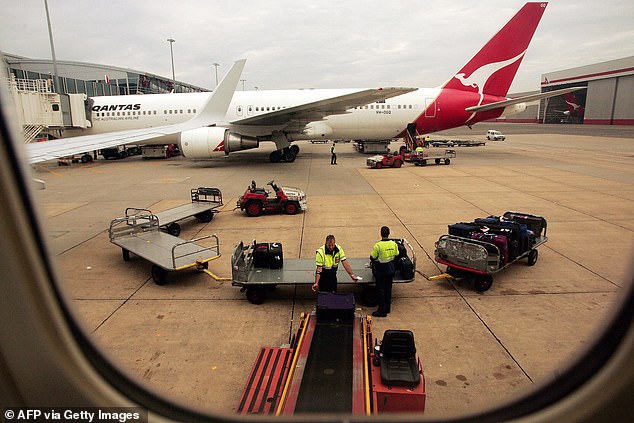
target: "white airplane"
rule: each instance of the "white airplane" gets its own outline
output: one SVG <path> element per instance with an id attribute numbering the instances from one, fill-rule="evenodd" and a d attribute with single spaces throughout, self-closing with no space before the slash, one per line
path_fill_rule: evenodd
<path id="1" fill-rule="evenodd" d="M 238 151 L 257 148 L 262 141 L 274 141 L 277 149 L 269 155 L 272 162 L 293 162 L 300 149 L 293 140 L 340 139 L 381 140 L 403 137 L 407 129 L 429 133 L 513 114 L 526 110 L 526 103 L 586 88 L 580 87 L 509 99 L 506 95 L 545 9 L 547 2 L 528 3 L 461 69 L 442 86 L 429 89 L 420 88 L 271 90 L 235 92 L 225 116 L 209 116 L 206 109 L 215 94 L 202 93 L 92 97 L 91 118 L 92 126 L 85 134 L 95 134 L 56 140 L 56 147 L 41 143 L 28 145 L 31 163 L 127 143 L 165 144 L 178 142 L 184 156 L 193 159 L 205 159 Z"/>

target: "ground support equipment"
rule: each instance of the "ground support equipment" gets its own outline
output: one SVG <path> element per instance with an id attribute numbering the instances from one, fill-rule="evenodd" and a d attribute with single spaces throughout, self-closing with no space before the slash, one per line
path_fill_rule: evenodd
<path id="1" fill-rule="evenodd" d="M 218 188 L 201 187 L 191 189 L 191 203 L 186 204 L 157 213 L 152 213 L 149 209 L 133 208 L 126 208 L 125 213 L 125 217 L 134 216 L 139 216 L 143 214 L 153 215 L 158 218 L 160 227 L 167 231 L 171 235 L 178 237 L 182 229 L 177 222 L 190 217 L 194 216 L 201 222 L 210 222 L 218 211 L 216 209 L 223 205 L 222 194 Z"/>
<path id="2" fill-rule="evenodd" d="M 153 263 L 151 272 L 153 281 L 158 285 L 165 285 L 169 272 L 179 271 L 191 268 L 208 273 L 212 277 L 217 278 L 207 270 L 209 262 L 220 257 L 219 242 L 218 237 L 214 234 L 190 240 L 185 240 L 161 231 L 159 227 L 159 219 L 154 215 L 143 214 L 138 216 L 130 216 L 114 219 L 111 223 L 109 229 L 109 238 L 111 242 L 121 248 L 124 261 L 129 261 L 131 252 Z M 201 242 L 210 239 L 212 242 L 210 246 L 202 245 Z"/>
<path id="3" fill-rule="evenodd" d="M 547 223 L 544 217 L 529 214 L 509 211 L 502 216 L 509 221 L 526 224 L 533 234 L 526 249 L 511 259 L 505 261 L 499 247 L 492 243 L 456 235 L 442 235 L 435 244 L 435 260 L 439 263 L 447 266 L 446 273 L 427 279 L 434 280 L 445 278 L 473 281 L 476 291 L 483 292 L 491 287 L 493 280 L 493 274 L 500 272 L 515 263 L 527 257 L 528 266 L 532 266 L 537 262 L 538 256 L 537 247 L 547 242 Z"/>
<path id="4" fill-rule="evenodd" d="M 257 244 L 255 240 L 249 244 L 245 244 L 241 241 L 235 248 L 231 259 L 232 273 L 232 285 L 240 287 L 242 292 L 246 291 L 247 299 L 254 304 L 262 304 L 265 300 L 267 291 L 278 285 L 313 285 L 315 280 L 315 258 L 285 258 L 282 267 L 274 269 L 268 268 L 259 268 L 254 266 L 254 250 Z M 369 306 L 375 306 L 377 302 L 373 276 L 369 258 L 347 258 L 348 262 L 356 275 L 363 279 L 355 283 L 362 286 L 361 298 L 362 302 Z M 393 283 L 405 283 L 413 281 L 416 264 L 416 255 L 410 243 L 403 238 L 402 244 L 407 247 L 413 268 L 411 277 L 403 278 L 400 271 L 396 272 Z M 339 284 L 353 284 L 342 265 L 339 265 L 337 277 Z"/>
<path id="5" fill-rule="evenodd" d="M 238 414 L 249 415 L 255 414 L 283 416 L 314 413 L 341 413 L 357 415 L 368 415 L 386 412 L 424 412 L 426 395 L 424 374 L 420 360 L 416 356 L 413 334 L 409 331 L 386 331 L 382 344 L 372 347 L 372 318 L 355 312 L 354 296 L 350 293 L 319 293 L 316 308 L 310 313 L 302 313 L 298 330 L 292 339 L 290 345 L 279 348 L 261 348 L 246 384 L 236 410 Z"/>
<path id="6" fill-rule="evenodd" d="M 410 153 L 408 158 L 406 155 L 406 161 L 407 159 L 417 166 L 425 166 L 429 163 L 441 164 L 450 165 L 451 159 L 456 157 L 456 151 L 452 149 L 439 150 L 427 149 L 423 150 L 425 151 L 419 152 L 415 151 Z"/>

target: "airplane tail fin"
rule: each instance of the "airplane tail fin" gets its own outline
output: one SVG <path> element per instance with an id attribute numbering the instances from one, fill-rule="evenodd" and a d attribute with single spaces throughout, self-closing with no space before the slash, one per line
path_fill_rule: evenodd
<path id="1" fill-rule="evenodd" d="M 504 97 L 507 93 L 546 7 L 547 2 L 530 2 L 525 4 L 507 24 L 452 78 L 445 84 L 444 88 L 463 90 Z"/>

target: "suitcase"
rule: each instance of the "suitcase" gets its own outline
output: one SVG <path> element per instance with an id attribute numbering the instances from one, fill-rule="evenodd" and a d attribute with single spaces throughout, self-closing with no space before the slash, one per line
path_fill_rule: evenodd
<path id="1" fill-rule="evenodd" d="M 506 236 L 508 238 L 509 252 L 509 256 L 508 260 L 513 260 L 529 249 L 529 233 L 526 225 L 517 223 L 510 221 L 501 221 L 496 217 L 489 217 L 487 218 L 475 219 L 475 223 L 488 230 L 480 230 L 483 232 Z"/>
<path id="2" fill-rule="evenodd" d="M 253 250 L 253 268 L 269 268 L 270 264 L 269 245 L 268 243 L 255 243 Z"/>
<path id="3" fill-rule="evenodd" d="M 269 244 L 269 267 L 272 269 L 279 269 L 283 267 L 283 257 L 282 244 L 278 242 L 274 242 Z"/>
<path id="4" fill-rule="evenodd" d="M 399 261 L 399 265 L 394 267 L 397 267 L 400 273 L 401 279 L 406 280 L 410 280 L 414 278 L 414 266 L 412 262 L 409 257 L 405 256 L 400 258 L 395 259 L 395 264 Z"/>
<path id="5" fill-rule="evenodd" d="M 535 237 L 541 237 L 543 232 L 546 228 L 547 225 L 544 217 L 529 214 L 514 212 L 506 212 L 504 215 L 505 218 L 513 221 L 519 223 L 525 224 Z"/>
<path id="6" fill-rule="evenodd" d="M 347 320 L 353 320 L 354 318 L 355 306 L 354 293 L 342 293 L 318 292 L 317 297 L 317 303 L 316 312 L 318 321 Z"/>
<path id="7" fill-rule="evenodd" d="M 459 222 L 448 226 L 448 234 L 451 235 L 467 238 L 470 238 L 472 233 L 481 231 L 480 227 L 474 223 Z"/>
<path id="8" fill-rule="evenodd" d="M 490 243 L 494 245 L 499 248 L 500 254 L 500 267 L 501 267 L 507 264 L 509 255 L 508 241 L 507 237 L 503 235 L 487 234 L 479 232 L 472 234 L 471 238 L 474 239 Z"/>

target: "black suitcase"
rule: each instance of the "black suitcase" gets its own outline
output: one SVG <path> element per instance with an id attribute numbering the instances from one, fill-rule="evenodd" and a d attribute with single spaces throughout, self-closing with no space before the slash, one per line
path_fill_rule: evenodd
<path id="1" fill-rule="evenodd" d="M 543 217 L 535 215 L 523 213 L 513 212 L 506 212 L 504 215 L 505 218 L 513 221 L 517 223 L 521 223 L 527 225 L 528 229 L 532 231 L 535 237 L 541 237 L 543 232 L 546 228 L 546 221 Z"/>
<path id="2" fill-rule="evenodd" d="M 471 238 L 472 233 L 479 232 L 481 231 L 480 227 L 473 223 L 460 222 L 448 226 L 448 234 L 451 235 L 467 238 Z"/>
<path id="3" fill-rule="evenodd" d="M 318 292 L 316 312 L 318 321 L 325 321 L 338 320 L 342 321 L 354 319 L 355 306 L 354 293 L 342 293 Z"/>
<path id="4" fill-rule="evenodd" d="M 398 268 L 402 279 L 409 280 L 414 278 L 414 267 L 413 263 L 409 257 L 405 256 L 395 260 L 399 262 Z"/>
<path id="5" fill-rule="evenodd" d="M 253 250 L 253 264 L 254 268 L 269 268 L 270 264 L 269 243 L 255 243 Z"/>
<path id="6" fill-rule="evenodd" d="M 282 244 L 278 242 L 274 242 L 269 244 L 269 267 L 272 269 L 279 269 L 283 267 L 283 255 Z"/>

